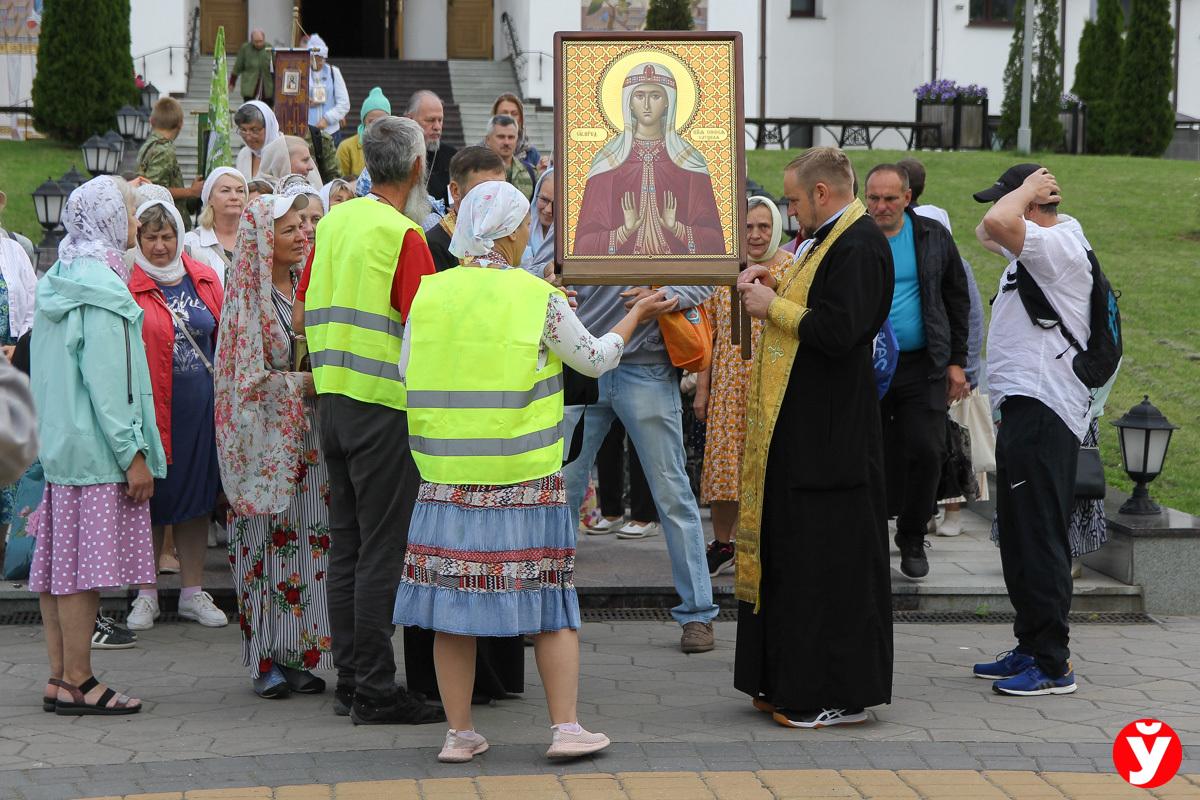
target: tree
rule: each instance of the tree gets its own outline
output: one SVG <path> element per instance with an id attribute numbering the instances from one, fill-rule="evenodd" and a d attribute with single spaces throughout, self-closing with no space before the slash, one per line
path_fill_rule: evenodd
<path id="1" fill-rule="evenodd" d="M 645 21 L 645 30 L 667 30 L 684 31 L 693 29 L 693 16 L 688 0 L 650 0 Z"/>
<path id="2" fill-rule="evenodd" d="M 1111 126 L 1113 143 L 1119 151 L 1134 155 L 1160 157 L 1172 139 L 1175 119 L 1170 99 L 1173 83 L 1172 55 L 1174 44 L 1174 35 L 1170 20 L 1169 0 L 1132 0 L 1129 22 L 1117 84 L 1115 110 Z"/>
<path id="3" fill-rule="evenodd" d="M 1100 154 L 1115 152 L 1110 130 L 1115 110 L 1115 99 L 1123 44 L 1122 37 L 1126 25 L 1120 0 L 1099 0 L 1096 19 L 1086 21 L 1079 45 L 1079 55 L 1072 92 L 1087 106 L 1087 152 Z"/>
<path id="4" fill-rule="evenodd" d="M 1035 13 L 1034 30 L 1030 124 L 1033 149 L 1059 149 L 1063 143 L 1063 130 L 1058 115 L 1062 99 L 1062 83 L 1059 73 L 1061 50 L 1057 39 L 1058 17 L 1058 0 L 1036 0 L 1031 12 Z M 1027 0 L 1017 0 L 1014 7 L 1014 30 L 1003 80 L 1004 94 L 1001 109 L 1001 123 L 997 132 L 1007 147 L 1016 145 L 1020 121 L 1021 97 L 1025 18 L 1027 11 Z"/>
<path id="5" fill-rule="evenodd" d="M 1059 115 L 1062 102 L 1063 86 L 1061 71 L 1062 53 L 1058 39 L 1059 17 L 1059 0 L 1041 0 L 1037 8 L 1034 51 L 1035 73 L 1033 79 L 1031 109 L 1031 130 L 1032 146 L 1034 150 L 1056 151 L 1064 146 L 1063 129 Z"/>
<path id="6" fill-rule="evenodd" d="M 124 105 L 137 102 L 130 42 L 130 0 L 54 0 L 44 5 L 38 51 L 37 71 L 32 88 L 35 126 L 42 132 L 57 139 L 78 142 L 116 127 L 116 112 Z"/>

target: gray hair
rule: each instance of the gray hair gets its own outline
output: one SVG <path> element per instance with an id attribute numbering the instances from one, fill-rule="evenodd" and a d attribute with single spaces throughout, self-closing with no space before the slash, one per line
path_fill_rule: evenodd
<path id="1" fill-rule="evenodd" d="M 374 184 L 402 184 L 408 180 L 414 168 L 424 170 L 425 148 L 424 134 L 420 126 L 413 120 L 405 117 L 387 116 L 367 127 L 363 135 L 362 147 L 367 168 Z"/>
<path id="2" fill-rule="evenodd" d="M 489 120 L 485 136 L 490 136 L 496 127 L 507 127 L 511 126 L 519 129 L 519 124 L 515 118 L 506 114 L 500 114 L 492 117 Z"/>
<path id="3" fill-rule="evenodd" d="M 250 125 L 265 126 L 265 119 L 261 111 L 256 107 L 247 103 L 238 108 L 234 115 L 234 122 L 235 126 L 243 126 Z"/>
<path id="4" fill-rule="evenodd" d="M 416 91 L 412 94 L 405 110 L 405 116 L 411 117 L 417 114 L 424 100 L 428 98 L 438 102 L 444 106 L 444 104 L 440 97 L 433 91 L 424 89 Z"/>

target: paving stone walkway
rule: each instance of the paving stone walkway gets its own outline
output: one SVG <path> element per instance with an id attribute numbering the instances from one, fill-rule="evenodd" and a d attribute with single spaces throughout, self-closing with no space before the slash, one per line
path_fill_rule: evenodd
<path id="1" fill-rule="evenodd" d="M 240 659 L 236 628 L 210 629 L 187 623 L 166 623 L 142 634 L 139 648 L 95 654 L 98 676 L 145 699 L 147 710 L 131 718 L 59 717 L 41 712 L 39 697 L 46 675 L 40 628 L 0 626 L 0 799 L 43 800 L 166 792 L 218 789 L 503 776 L 685 772 L 708 787 L 709 793 L 631 791 L 622 777 L 596 780 L 626 793 L 571 794 L 566 784 L 530 797 L 720 797 L 703 773 L 754 775 L 775 796 L 863 796 L 849 793 L 789 794 L 763 783 L 764 770 L 836 770 L 820 780 L 849 782 L 858 771 L 966 771 L 994 785 L 990 771 L 1052 773 L 1111 774 L 1111 742 L 1118 731 L 1132 720 L 1152 715 L 1172 725 L 1185 743 L 1183 774 L 1200 774 L 1200 618 L 1175 618 L 1144 625 L 1078 625 L 1071 631 L 1080 691 L 1072 696 L 1022 699 L 1002 698 L 968 673 L 970 665 L 1010 646 L 1007 625 L 897 625 L 894 699 L 869 725 L 810 732 L 782 728 L 757 711 L 732 686 L 734 622 L 717 623 L 717 650 L 688 657 L 678 652 L 678 626 L 654 622 L 586 623 L 582 631 L 581 722 L 614 738 L 613 748 L 595 758 L 565 765 L 552 765 L 542 757 L 548 736 L 543 694 L 529 653 L 525 697 L 477 709 L 475 726 L 491 740 L 492 750 L 467 766 L 440 765 L 433 759 L 445 730 L 440 726 L 355 726 L 331 713 L 331 694 L 269 702 L 254 697 Z M 942 797 L 1104 797 L 1059 790 L 1059 794 L 937 794 Z M 498 796 L 476 780 L 470 794 L 440 793 L 440 797 Z M 405 796 L 429 796 L 450 784 L 432 783 Z"/>

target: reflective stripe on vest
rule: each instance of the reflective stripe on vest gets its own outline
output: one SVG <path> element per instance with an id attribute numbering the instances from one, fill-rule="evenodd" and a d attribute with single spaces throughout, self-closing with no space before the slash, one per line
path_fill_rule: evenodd
<path id="1" fill-rule="evenodd" d="M 305 304 L 305 332 L 308 342 L 317 394 L 340 394 L 364 402 L 405 410 L 405 386 L 399 379 L 398 363 L 403 339 L 403 318 L 391 305 L 391 291 L 404 237 L 411 230 L 421 231 L 420 227 L 386 204 L 370 198 L 359 198 L 337 205 L 318 224 L 319 232 Z"/>
<path id="2" fill-rule="evenodd" d="M 520 269 L 502 270 L 462 267 L 423 277 L 409 316 L 409 358 L 406 369 L 410 449 L 424 481 L 446 484 L 509 485 L 550 475 L 562 467 L 563 366 L 557 356 L 547 350 L 543 367 L 538 365 L 548 297 L 557 289 Z"/>

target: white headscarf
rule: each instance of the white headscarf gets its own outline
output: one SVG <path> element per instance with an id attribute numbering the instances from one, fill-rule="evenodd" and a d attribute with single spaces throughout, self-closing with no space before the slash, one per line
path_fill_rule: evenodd
<path id="1" fill-rule="evenodd" d="M 293 197 L 299 194 L 307 194 L 320 199 L 320 193 L 311 185 L 306 177 L 295 173 L 291 173 L 280 178 L 276 183 L 274 193 L 279 196 L 288 197 Z"/>
<path id="2" fill-rule="evenodd" d="M 776 204 L 769 198 L 757 195 L 749 198 L 747 210 L 761 206 L 765 207 L 769 210 L 771 217 L 771 244 L 760 259 L 751 259 L 752 263 L 760 264 L 768 262 L 773 258 L 779 248 L 780 238 L 783 228 L 782 217 Z"/>
<path id="3" fill-rule="evenodd" d="M 323 58 L 328 58 L 329 52 L 329 48 L 323 39 L 319 35 L 314 33 L 309 38 L 307 46 L 310 51 Z"/>
<path id="4" fill-rule="evenodd" d="M 530 212 L 530 203 L 523 193 L 514 186 L 503 181 L 488 181 L 475 186 L 462 201 L 458 210 L 455 229 L 449 248 L 451 253 L 460 258 L 467 256 L 483 256 L 494 250 L 495 241 L 513 233 Z"/>
<path id="5" fill-rule="evenodd" d="M 288 136 L 281 136 L 269 145 L 264 146 L 258 170 L 254 178 L 264 178 L 276 185 L 282 179 L 289 175 L 294 174 L 291 165 L 290 145 Z M 319 193 L 321 183 L 318 171 L 314 166 L 305 177 L 313 188 L 315 193 Z"/>
<path id="6" fill-rule="evenodd" d="M 127 282 L 128 274 L 121 271 L 125 269 L 123 255 L 126 248 L 128 232 L 128 210 L 120 190 L 110 176 L 98 176 L 74 189 L 68 198 L 61 220 L 66 232 L 58 248 L 59 261 L 65 264 L 83 257 L 93 258 L 107 264 Z"/>
<path id="7" fill-rule="evenodd" d="M 144 271 L 157 283 L 174 284 L 183 278 L 186 271 L 182 261 L 184 228 L 181 216 L 173 203 L 160 200 L 152 200 L 141 204 L 137 209 L 135 215 L 140 221 L 140 216 L 153 206 L 160 206 L 167 210 L 175 229 L 177 238 L 174 256 L 166 266 L 160 267 L 152 264 L 142 249 L 140 239 L 136 242 L 133 251 L 133 262 Z"/>
<path id="8" fill-rule="evenodd" d="M 253 106 L 262 114 L 264 121 L 264 137 L 262 149 L 257 151 L 251 148 L 251 152 L 260 158 L 267 145 L 281 137 L 278 121 L 272 109 L 263 102 L 258 100 L 250 100 L 239 107 L 239 111 L 247 105 Z"/>
<path id="9" fill-rule="evenodd" d="M 347 181 L 341 178 L 337 178 L 325 184 L 321 189 L 319 194 L 323 207 L 324 213 L 329 213 L 331 206 L 331 193 L 340 187 L 345 187 L 354 193 L 354 187 Z"/>
<path id="10" fill-rule="evenodd" d="M 207 177 L 203 185 L 201 195 L 202 206 L 207 206 L 212 192 L 215 187 L 217 181 L 223 176 L 228 175 L 235 177 L 241 181 L 243 185 L 243 189 L 248 192 L 248 188 L 246 179 L 240 171 L 231 167 L 221 166 L 213 170 Z"/>
<path id="11" fill-rule="evenodd" d="M 627 160 L 633 148 L 636 126 L 630 104 L 631 95 L 639 87 L 648 84 L 660 86 L 667 94 L 668 106 L 663 122 L 665 147 L 669 156 L 676 165 L 688 171 L 708 174 L 707 164 L 702 154 L 680 137 L 676 130 L 677 90 L 674 85 L 674 76 L 664 65 L 652 62 L 644 62 L 633 67 L 628 74 L 622 92 L 623 132 L 605 146 L 595 157 L 587 178 L 615 169 Z"/>
<path id="12" fill-rule="evenodd" d="M 134 195 L 136 202 L 139 206 L 154 200 L 164 200 L 173 204 L 174 201 L 168 189 L 160 185 L 149 183 L 143 183 L 133 189 Z"/>

